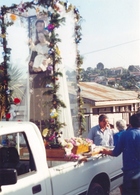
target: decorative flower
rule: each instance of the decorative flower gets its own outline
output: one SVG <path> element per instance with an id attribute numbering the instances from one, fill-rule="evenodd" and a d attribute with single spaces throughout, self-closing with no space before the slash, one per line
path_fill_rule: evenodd
<path id="1" fill-rule="evenodd" d="M 79 13 L 79 10 L 76 8 L 74 8 L 74 13 L 77 14 Z"/>
<path id="2" fill-rule="evenodd" d="M 24 12 L 25 11 L 24 4 L 21 2 L 17 7 L 19 12 Z"/>
<path id="3" fill-rule="evenodd" d="M 38 0 L 33 0 L 33 4 L 37 5 L 38 4 L 39 4 Z"/>
<path id="4" fill-rule="evenodd" d="M 51 118 L 57 118 L 58 114 L 59 113 L 55 110 L 57 109 L 52 109 L 51 108 L 50 113 Z"/>
<path id="5" fill-rule="evenodd" d="M 55 140 L 56 136 L 55 132 L 53 135 L 49 137 L 49 141 Z"/>
<path id="6" fill-rule="evenodd" d="M 55 50 L 56 54 L 60 56 L 60 51 L 57 45 L 55 48 Z"/>
<path id="7" fill-rule="evenodd" d="M 47 30 L 51 32 L 55 27 L 55 25 L 54 24 L 50 24 L 47 26 Z"/>
<path id="8" fill-rule="evenodd" d="M 17 18 L 17 16 L 13 14 L 11 14 L 10 17 L 12 21 L 15 21 Z"/>
<path id="9" fill-rule="evenodd" d="M 45 129 L 44 129 L 42 133 L 43 137 L 46 137 L 49 131 L 47 128 Z"/>
<path id="10" fill-rule="evenodd" d="M 93 143 L 93 140 L 86 138 L 85 141 L 90 145 L 94 144 Z"/>
<path id="11" fill-rule="evenodd" d="M 14 101 L 15 104 L 18 104 L 22 101 L 18 98 L 15 98 Z"/>
<path id="12" fill-rule="evenodd" d="M 50 71 L 54 70 L 52 69 L 54 68 L 50 65 L 46 68 Z"/>
<path id="13" fill-rule="evenodd" d="M 77 145 L 79 145 L 79 143 L 84 145 L 91 146 L 93 143 L 93 141 L 89 139 L 85 138 L 76 137 L 75 140 Z"/>
<path id="14" fill-rule="evenodd" d="M 7 96 L 8 95 L 10 94 L 10 90 L 8 88 L 6 91 Z"/>
<path id="15" fill-rule="evenodd" d="M 51 123 L 54 123 L 55 121 L 55 119 L 51 119 L 53 118 L 49 119 L 50 124 Z"/>
<path id="16" fill-rule="evenodd" d="M 36 13 L 39 13 L 40 11 L 39 7 L 36 8 Z"/>
<path id="17" fill-rule="evenodd" d="M 12 114 L 8 113 L 6 115 L 6 119 L 10 119 L 11 115 Z"/>
<path id="18" fill-rule="evenodd" d="M 53 86 L 51 83 L 50 84 L 46 84 L 46 88 L 52 88 Z"/>
<path id="19" fill-rule="evenodd" d="M 65 145 L 65 149 L 69 149 L 72 150 L 73 146 L 73 144 L 72 143 L 68 143 Z"/>
<path id="20" fill-rule="evenodd" d="M 54 53 L 54 49 L 52 48 L 50 48 L 48 52 L 48 54 L 53 54 Z"/>
<path id="21" fill-rule="evenodd" d="M 0 34 L 1 39 L 2 38 L 6 38 L 6 34 Z"/>
<path id="22" fill-rule="evenodd" d="M 59 12 L 61 12 L 63 9 L 63 7 L 59 2 L 58 0 L 54 5 L 54 9 Z"/>
<path id="23" fill-rule="evenodd" d="M 65 147 L 67 144 L 67 142 L 61 137 L 62 138 L 58 138 L 58 142 L 62 145 L 61 146 Z"/>
<path id="24" fill-rule="evenodd" d="M 80 158 L 80 155 L 75 154 L 71 153 L 70 154 L 66 154 L 66 158 L 67 157 L 70 159 L 75 159 L 76 160 Z"/>
<path id="25" fill-rule="evenodd" d="M 73 155 L 73 151 L 72 149 L 76 146 L 84 145 L 88 147 L 92 147 L 93 143 L 93 141 L 89 139 L 77 137 L 72 137 L 74 138 L 66 139 L 61 139 L 63 138 L 58 139 L 59 144 L 63 147 L 66 153 L 66 156 L 72 158 L 79 158 L 79 155 L 76 155 L 76 157 L 74 153 Z"/>

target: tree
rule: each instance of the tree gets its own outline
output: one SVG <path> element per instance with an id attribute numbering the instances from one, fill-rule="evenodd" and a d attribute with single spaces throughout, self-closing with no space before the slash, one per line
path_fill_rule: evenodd
<path id="1" fill-rule="evenodd" d="M 95 70 L 91 67 L 88 67 L 86 70 L 87 73 L 93 73 L 94 71 Z"/>
<path id="2" fill-rule="evenodd" d="M 97 69 L 102 70 L 104 69 L 104 67 L 103 63 L 99 62 L 97 65 Z"/>
<path id="3" fill-rule="evenodd" d="M 128 69 L 130 72 L 134 72 L 135 70 L 135 69 L 134 65 L 130 65 L 128 68 Z"/>
<path id="4" fill-rule="evenodd" d="M 89 78 L 91 71 L 90 70 L 90 66 L 88 70 L 88 67 L 87 70 L 82 69 L 81 73 L 82 81 L 82 82 L 86 82 L 90 81 L 90 76 Z M 92 69 L 92 68 L 91 67 L 91 69 Z"/>
<path id="5" fill-rule="evenodd" d="M 22 69 L 17 68 L 17 66 L 15 65 L 11 65 L 10 67 L 9 65 L 8 72 L 9 73 L 11 80 L 9 82 L 9 87 L 12 91 L 12 99 L 16 98 L 17 97 L 21 99 L 23 99 L 23 98 L 25 94 L 26 86 L 25 88 L 26 84 L 26 79 L 25 79 L 23 74 Z"/>

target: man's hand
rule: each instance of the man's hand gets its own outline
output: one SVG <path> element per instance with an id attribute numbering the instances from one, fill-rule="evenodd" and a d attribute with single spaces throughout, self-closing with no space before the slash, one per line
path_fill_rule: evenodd
<path id="1" fill-rule="evenodd" d="M 111 155 L 112 156 L 113 155 L 112 150 L 108 149 L 104 147 L 101 149 L 101 153 L 107 155 Z"/>

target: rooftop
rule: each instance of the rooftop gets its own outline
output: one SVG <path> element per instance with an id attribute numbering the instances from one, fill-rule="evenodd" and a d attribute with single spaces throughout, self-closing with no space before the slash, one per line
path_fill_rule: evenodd
<path id="1" fill-rule="evenodd" d="M 96 106 L 106 105 L 113 104 L 111 105 L 121 104 L 125 104 L 136 103 L 140 103 L 140 99 L 138 97 L 138 92 L 132 91 L 123 91 L 108 87 L 94 82 L 80 82 L 81 91 L 81 95 L 87 103 L 89 100 L 89 103 L 93 104 Z"/>

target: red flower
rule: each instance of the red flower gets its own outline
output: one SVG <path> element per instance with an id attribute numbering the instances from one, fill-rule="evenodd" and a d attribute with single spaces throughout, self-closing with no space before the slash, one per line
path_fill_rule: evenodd
<path id="1" fill-rule="evenodd" d="M 17 104 L 21 102 L 19 98 L 15 98 L 14 101 L 15 104 Z"/>
<path id="2" fill-rule="evenodd" d="M 11 115 L 10 113 L 7 113 L 6 116 L 7 119 L 10 119 Z"/>
<path id="3" fill-rule="evenodd" d="M 54 123 L 55 121 L 55 119 L 50 119 L 49 121 L 50 123 Z"/>

